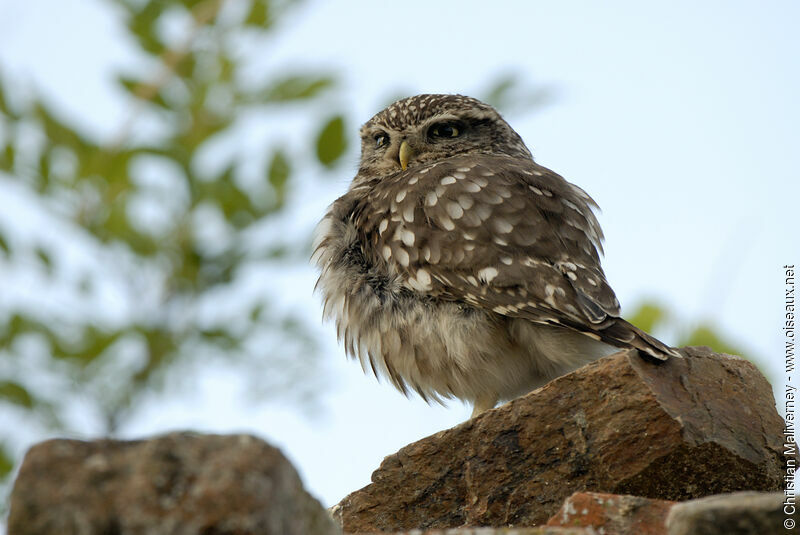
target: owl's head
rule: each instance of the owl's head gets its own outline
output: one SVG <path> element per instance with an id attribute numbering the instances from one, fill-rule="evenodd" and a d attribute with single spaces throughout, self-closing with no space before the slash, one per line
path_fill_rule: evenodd
<path id="1" fill-rule="evenodd" d="M 476 99 L 459 95 L 433 94 L 423 94 L 399 100 L 374 116 L 361 129 L 362 150 L 359 177 L 381 178 L 411 168 L 459 155 L 474 153 L 491 154 L 503 154 L 515 157 L 531 158 L 531 154 L 520 137 L 499 114 L 494 108 Z"/>

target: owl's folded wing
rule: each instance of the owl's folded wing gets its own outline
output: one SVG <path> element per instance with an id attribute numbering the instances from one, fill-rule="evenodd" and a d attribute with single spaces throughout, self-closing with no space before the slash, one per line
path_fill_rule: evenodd
<path id="1" fill-rule="evenodd" d="M 597 205 L 585 192 L 551 171 L 532 162 L 503 156 L 474 155 L 454 157 L 384 181 L 373 189 L 368 200 L 372 209 L 363 211 L 364 240 L 371 245 L 378 262 L 385 262 L 390 271 L 397 272 L 411 290 L 445 299 L 460 301 L 507 316 L 525 318 L 533 322 L 564 326 L 617 345 L 627 343 L 632 335 L 627 322 L 619 319 L 620 305 L 600 266 L 602 232 L 591 208 Z M 375 210 L 375 206 L 388 206 L 388 211 Z"/>

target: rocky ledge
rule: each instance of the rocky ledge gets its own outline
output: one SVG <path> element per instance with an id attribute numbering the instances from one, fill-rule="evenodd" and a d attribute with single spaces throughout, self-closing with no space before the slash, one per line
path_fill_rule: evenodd
<path id="1" fill-rule="evenodd" d="M 716 354 L 705 348 L 685 348 L 683 358 L 656 364 L 643 360 L 633 351 L 624 351 L 595 362 L 551 382 L 537 390 L 457 426 L 418 441 L 389 456 L 373 474 L 371 484 L 347 496 L 335 508 L 335 515 L 345 532 L 372 532 L 467 526 L 534 526 L 546 523 L 572 493 L 585 490 L 676 501 L 741 490 L 781 490 L 784 461 L 781 442 L 783 423 L 776 411 L 770 386 L 754 365 L 740 358 Z"/>
<path id="2" fill-rule="evenodd" d="M 333 510 L 336 526 L 321 505 L 304 491 L 296 472 L 279 451 L 251 435 L 224 436 L 177 433 L 142 441 L 98 441 L 52 440 L 36 445 L 27 453 L 12 493 L 8 526 L 10 535 L 47 534 L 281 535 L 389 532 L 438 535 L 548 534 L 585 535 L 600 533 L 671 535 L 694 533 L 780 533 L 782 494 L 765 494 L 783 488 L 782 420 L 776 412 L 770 385 L 752 364 L 740 358 L 716 354 L 705 348 L 685 348 L 684 358 L 653 365 L 628 350 L 609 356 L 558 379 L 525 396 L 457 426 L 414 443 L 387 457 L 372 476 L 372 483 L 344 498 Z"/>

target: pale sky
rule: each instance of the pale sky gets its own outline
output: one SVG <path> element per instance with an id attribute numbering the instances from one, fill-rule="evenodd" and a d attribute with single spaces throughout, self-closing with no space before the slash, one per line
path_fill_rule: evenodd
<path id="1" fill-rule="evenodd" d="M 556 99 L 540 112 L 507 116 L 539 161 L 589 192 L 604 210 L 599 218 L 606 235 L 604 269 L 626 312 L 646 297 L 663 301 L 687 325 L 707 319 L 738 344 L 760 358 L 776 387 L 782 385 L 782 265 L 800 261 L 797 212 L 797 164 L 800 80 L 798 23 L 800 6 L 797 2 L 686 1 L 672 2 L 434 2 L 407 0 L 400 5 L 378 2 L 309 2 L 293 13 L 268 50 L 252 50 L 259 59 L 253 72 L 289 65 L 328 68 L 341 73 L 354 117 L 363 123 L 399 91 L 477 94 L 499 73 L 518 71 L 527 82 L 544 84 L 558 92 Z M 194 394 L 145 407 L 122 432 L 131 437 L 174 429 L 254 433 L 281 447 L 297 466 L 308 488 L 328 506 L 365 484 L 382 458 L 408 443 L 466 420 L 470 409 L 454 402 L 447 409 L 404 398 L 390 387 L 362 374 L 359 365 L 346 359 L 330 324 L 319 328 L 324 350 L 324 390 L 319 416 L 310 417 L 289 406 L 257 405 L 241 392 L 242 378 L 217 366 L 203 372 Z M 112 89 L 112 71 L 137 62 L 102 1 L 0 0 L 0 71 L 35 85 L 64 114 L 94 133 L 114 133 L 127 116 L 118 93 Z M 335 179 L 299 178 L 292 210 L 281 223 L 307 233 L 346 186 L 356 167 L 357 154 L 351 153 Z M 254 275 L 251 289 L 280 292 L 280 305 L 319 325 L 320 302 L 311 293 L 316 273 L 309 267 Z M 24 192 L 0 175 L 0 224 L 22 235 L 44 234 L 46 216 L 32 212 Z M 357 124 L 350 124 L 351 146 L 356 146 Z"/>

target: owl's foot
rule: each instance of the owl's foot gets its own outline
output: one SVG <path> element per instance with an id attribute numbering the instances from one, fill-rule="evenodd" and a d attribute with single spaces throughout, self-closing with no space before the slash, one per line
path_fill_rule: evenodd
<path id="1" fill-rule="evenodd" d="M 498 400 L 498 396 L 492 396 L 490 397 L 483 397 L 475 400 L 473 410 L 471 416 L 472 419 L 487 410 L 494 408 Z"/>

